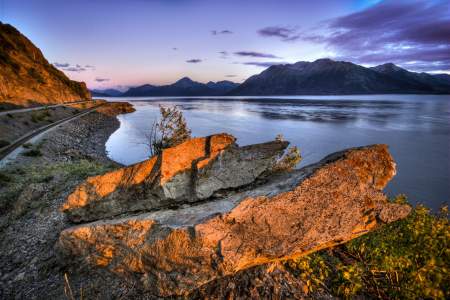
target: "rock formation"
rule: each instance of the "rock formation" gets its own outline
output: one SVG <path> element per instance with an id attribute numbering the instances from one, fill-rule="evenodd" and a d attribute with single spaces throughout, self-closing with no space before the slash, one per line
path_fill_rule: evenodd
<path id="1" fill-rule="evenodd" d="M 149 210 L 194 202 L 211 197 L 217 191 L 230 188 L 234 188 L 251 183 L 261 174 L 271 168 L 273 164 L 289 143 L 277 141 L 263 144 L 242 147 L 238 147 L 235 143 L 235 138 L 225 133 L 204 138 L 194 138 L 175 147 L 164 150 L 162 154 L 128 167 L 121 168 L 105 174 L 88 178 L 85 182 L 78 186 L 68 198 L 62 209 L 66 212 L 72 221 L 88 221 L 134 211 Z"/>
<path id="2" fill-rule="evenodd" d="M 136 283 L 136 287 L 144 289 L 157 296 L 185 295 L 206 284 L 227 276 L 232 276 L 249 268 L 298 257 L 318 250 L 345 242 L 368 232 L 381 225 L 406 217 L 410 211 L 410 206 L 390 203 L 381 191 L 387 183 L 395 174 L 395 164 L 385 145 L 375 145 L 366 147 L 351 149 L 328 156 L 320 162 L 288 174 L 272 175 L 267 181 L 235 191 L 227 191 L 219 198 L 209 198 L 199 203 L 189 203 L 188 198 L 182 206 L 79 225 L 64 230 L 60 235 L 58 247 L 66 260 L 103 268 Z M 219 141 L 216 148 L 211 148 L 211 153 L 219 152 L 213 158 L 196 155 L 186 158 L 171 156 L 174 161 L 161 159 L 161 168 L 161 178 L 174 178 L 172 170 L 176 173 L 183 168 L 185 160 L 195 161 L 200 170 L 199 175 L 209 182 L 209 176 L 224 174 L 224 186 L 235 186 L 236 181 L 227 181 L 232 173 L 236 180 L 248 171 L 254 178 L 251 161 L 240 164 L 242 148 L 233 148 L 234 139 L 227 135 L 212 136 Z M 98 197 L 92 198 L 96 191 L 89 191 L 88 184 L 78 187 L 87 191 L 86 200 L 97 199 L 91 202 L 91 209 L 102 205 L 101 193 L 117 190 L 119 185 L 127 186 L 150 176 L 125 176 L 128 180 L 118 181 L 125 174 L 152 174 L 150 166 L 157 163 L 149 161 L 111 174 L 114 181 L 108 190 L 100 189 Z M 177 201 L 180 191 L 165 194 L 163 186 L 158 180 L 160 193 L 168 203 Z M 227 155 L 234 158 L 240 169 L 229 173 L 226 166 L 233 166 Z M 276 149 L 275 153 L 286 146 L 268 142 L 263 148 Z M 187 190 L 193 195 L 200 191 L 200 198 L 211 194 L 196 188 Z M 91 187 L 106 178 L 89 179 Z M 128 201 L 138 201 L 138 193 L 131 193 Z M 205 139 L 197 139 L 192 142 L 204 147 Z M 193 154 L 177 152 L 187 157 Z M 245 149 L 259 148 L 256 144 Z M 145 171 L 133 173 L 136 168 Z M 216 181 L 209 186 L 216 188 Z"/>
<path id="3" fill-rule="evenodd" d="M 70 80 L 65 74 L 54 67 L 46 60 L 42 53 L 35 45 L 12 26 L 0 22 L 0 103 L 6 103 L 19 106 L 26 106 L 37 103 L 45 104 L 54 103 L 72 102 L 84 99 L 91 99 L 90 94 L 86 87 L 85 83 L 78 82 Z"/>

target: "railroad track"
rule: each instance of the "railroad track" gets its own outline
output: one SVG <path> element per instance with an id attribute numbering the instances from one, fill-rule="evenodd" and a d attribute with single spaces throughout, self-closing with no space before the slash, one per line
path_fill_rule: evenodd
<path id="1" fill-rule="evenodd" d="M 62 124 L 78 118 L 88 114 L 102 106 L 106 104 L 104 103 L 100 104 L 87 110 L 77 114 L 57 121 L 47 125 L 41 127 L 31 131 L 17 139 L 10 144 L 0 149 L 0 161 L 7 157 L 10 153 L 24 144 L 34 137 L 52 128 Z"/>
<path id="2" fill-rule="evenodd" d="M 51 105 L 47 105 L 35 107 L 26 108 L 16 109 L 4 111 L 0 111 L 0 116 L 3 115 L 19 113 L 23 112 L 34 111 L 52 108 L 64 106 L 69 106 L 77 104 L 92 102 L 94 100 L 87 100 L 85 101 L 80 101 L 64 103 Z"/>

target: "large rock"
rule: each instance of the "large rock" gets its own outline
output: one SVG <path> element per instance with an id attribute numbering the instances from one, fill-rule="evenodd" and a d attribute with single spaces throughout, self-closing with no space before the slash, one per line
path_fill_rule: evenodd
<path id="1" fill-rule="evenodd" d="M 220 134 L 202 138 L 194 138 L 175 147 L 163 150 L 162 154 L 131 166 L 118 169 L 101 175 L 88 178 L 85 182 L 78 186 L 68 198 L 62 209 L 73 222 L 95 220 L 101 218 L 135 211 L 152 210 L 157 208 L 168 207 L 199 201 L 210 197 L 217 191 L 230 188 L 234 188 L 251 183 L 265 171 L 271 168 L 287 146 L 287 142 L 275 141 L 267 143 L 242 147 L 238 147 L 233 136 L 226 134 Z"/>
<path id="2" fill-rule="evenodd" d="M 380 225 L 406 217 L 410 210 L 409 206 L 389 203 L 381 190 L 395 174 L 395 164 L 385 145 L 376 145 L 368 147 L 353 149 L 331 155 L 320 162 L 287 175 L 278 175 L 259 187 L 233 193 L 219 200 L 187 205 L 177 209 L 167 209 L 119 219 L 99 221 L 66 229 L 60 235 L 58 245 L 66 259 L 108 269 L 112 272 L 135 282 L 137 287 L 159 296 L 184 295 L 213 280 L 228 276 L 251 267 L 298 257 L 318 250 L 345 242 L 366 233 Z"/>

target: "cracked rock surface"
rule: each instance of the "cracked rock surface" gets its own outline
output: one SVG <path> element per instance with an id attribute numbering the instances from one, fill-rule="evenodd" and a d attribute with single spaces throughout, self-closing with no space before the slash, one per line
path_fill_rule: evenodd
<path id="1" fill-rule="evenodd" d="M 201 138 L 194 138 L 174 147 L 166 149 L 159 155 L 131 166 L 118 169 L 101 175 L 88 178 L 85 182 L 78 186 L 68 198 L 62 209 L 72 222 L 90 221 L 136 211 L 145 211 L 195 202 L 208 198 L 218 191 L 250 184 L 264 172 L 269 170 L 287 147 L 288 143 L 281 141 L 274 141 L 266 143 L 241 147 L 236 144 L 233 136 L 226 134 L 219 134 Z"/>
<path id="2" fill-rule="evenodd" d="M 406 217 L 410 211 L 410 206 L 389 203 L 382 190 L 395 173 L 395 164 L 385 145 L 374 145 L 351 149 L 330 155 L 318 163 L 287 174 L 273 175 L 265 182 L 233 192 L 225 193 L 221 198 L 195 203 L 186 202 L 180 207 L 155 211 L 119 218 L 102 220 L 75 226 L 61 232 L 58 243 L 58 248 L 67 261 L 106 269 L 156 296 L 186 295 L 214 281 L 240 273 L 250 268 L 298 257 L 325 248 L 345 242 L 370 231 L 383 224 Z M 212 172 L 223 178 L 231 177 L 216 157 L 203 169 L 201 161 L 197 161 L 198 169 L 207 182 L 210 176 L 203 175 Z M 250 165 L 236 163 L 244 170 L 229 173 L 238 176 L 237 172 L 249 173 L 253 178 L 253 171 L 246 170 Z M 231 151 L 238 151 L 238 157 L 248 158 L 246 149 L 230 147 Z M 219 155 L 224 160 L 228 147 L 222 147 Z M 222 141 L 230 140 L 230 146 L 235 140 L 223 136 Z M 201 195 L 208 195 L 204 191 L 195 189 Z M 251 155 L 251 159 L 262 159 L 257 155 Z M 211 179 L 215 185 L 222 180 Z M 203 184 L 197 179 L 194 184 Z M 135 200 L 133 193 L 129 201 Z M 271 150 L 273 145 L 265 144 Z"/>

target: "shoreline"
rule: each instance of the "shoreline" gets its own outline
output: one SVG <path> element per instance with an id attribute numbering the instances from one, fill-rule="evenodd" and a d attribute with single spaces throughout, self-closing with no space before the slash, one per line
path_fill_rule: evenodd
<path id="1" fill-rule="evenodd" d="M 18 297 L 31 299 L 47 295 L 54 299 L 64 297 L 64 273 L 59 263 L 54 247 L 60 231 L 71 225 L 59 209 L 64 200 L 74 187 L 88 176 L 121 166 L 107 157 L 105 144 L 110 135 L 119 128 L 120 124 L 117 115 L 134 111 L 129 103 L 108 103 L 105 107 L 55 128 L 41 136 L 28 151 L 35 150 L 39 155 L 35 156 L 17 155 L 16 159 L 0 167 L 0 198 L 5 199 L 0 202 L 0 298 Z M 71 279 L 87 286 L 86 278 L 94 278 L 80 276 L 79 279 Z"/>

